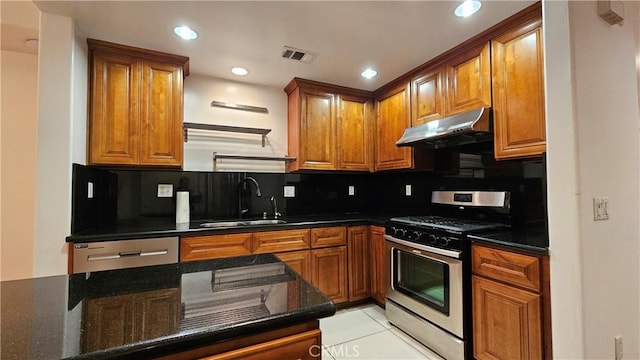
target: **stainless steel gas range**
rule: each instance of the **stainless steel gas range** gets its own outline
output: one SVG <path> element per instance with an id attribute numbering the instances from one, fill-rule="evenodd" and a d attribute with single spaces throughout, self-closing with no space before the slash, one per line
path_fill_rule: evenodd
<path id="1" fill-rule="evenodd" d="M 414 216 L 391 218 L 386 227 L 386 314 L 388 321 L 409 334 L 443 357 L 452 360 L 472 358 L 471 334 L 471 300 L 470 245 L 466 235 L 508 226 L 504 223 L 475 219 L 484 217 L 485 213 L 508 213 L 510 205 L 510 196 L 509 192 L 463 191 L 433 191 L 431 201 L 445 216 Z"/>

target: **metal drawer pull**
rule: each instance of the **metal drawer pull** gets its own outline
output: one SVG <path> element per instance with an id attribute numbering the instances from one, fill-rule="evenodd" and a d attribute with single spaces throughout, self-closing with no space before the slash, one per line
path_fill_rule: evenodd
<path id="1" fill-rule="evenodd" d="M 111 260 L 120 258 L 120 254 L 114 254 L 112 255 L 89 255 L 87 258 L 88 261 Z"/>
<path id="2" fill-rule="evenodd" d="M 168 249 L 151 251 L 144 252 L 140 251 L 120 252 L 119 254 L 99 255 L 89 255 L 87 258 L 88 261 L 113 260 L 121 258 L 135 257 L 144 256 L 160 256 L 168 254 Z"/>
<path id="3" fill-rule="evenodd" d="M 165 250 L 161 250 L 145 252 L 140 253 L 140 256 L 151 256 L 166 255 L 168 254 L 168 250 L 166 248 Z"/>

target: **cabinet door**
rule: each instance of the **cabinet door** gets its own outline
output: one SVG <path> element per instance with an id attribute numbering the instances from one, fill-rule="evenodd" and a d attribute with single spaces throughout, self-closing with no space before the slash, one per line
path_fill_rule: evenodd
<path id="1" fill-rule="evenodd" d="M 400 139 L 406 128 L 411 126 L 409 102 L 409 84 L 407 83 L 388 92 L 377 99 L 377 111 L 375 137 L 375 171 L 398 169 L 405 169 L 413 167 L 412 148 L 408 147 L 397 147 L 396 142 Z"/>
<path id="2" fill-rule="evenodd" d="M 385 230 L 383 227 L 371 226 L 370 231 L 371 253 L 370 252 L 371 260 L 371 295 L 378 303 L 383 304 L 385 303 L 386 282 L 385 277 L 385 268 L 386 264 L 385 255 L 385 243 L 384 236 Z"/>
<path id="3" fill-rule="evenodd" d="M 337 157 L 337 166 L 339 170 L 348 170 L 373 171 L 373 148 L 370 121 L 372 104 L 369 99 L 341 95 L 338 99 L 337 124 L 337 141 L 336 145 Z"/>
<path id="4" fill-rule="evenodd" d="M 141 77 L 141 63 L 136 57 L 97 51 L 93 51 L 91 61 L 89 131 L 89 165 L 134 165 L 139 163 L 139 134 L 140 130 L 139 93 Z"/>
<path id="5" fill-rule="evenodd" d="M 477 360 L 516 359 L 542 359 L 541 310 L 540 295 L 485 279 L 474 275 L 473 280 L 473 313 L 474 355 Z"/>
<path id="6" fill-rule="evenodd" d="M 311 248 L 320 248 L 325 247 L 347 245 L 347 235 L 345 225 L 340 227 L 314 228 L 311 229 Z"/>
<path id="7" fill-rule="evenodd" d="M 156 165 L 181 167 L 183 159 L 183 74 L 181 66 L 144 60 L 143 65 L 143 77 L 141 97 L 140 165 Z"/>
<path id="8" fill-rule="evenodd" d="M 544 99 L 543 52 L 540 23 L 522 27 L 492 40 L 493 90 L 495 138 L 495 159 L 506 159 L 541 155 L 546 149 L 545 107 Z"/>
<path id="9" fill-rule="evenodd" d="M 347 269 L 346 246 L 340 246 L 320 249 L 311 250 L 312 264 L 312 284 L 315 286 L 336 303 L 339 303 L 348 301 L 347 278 Z"/>
<path id="10" fill-rule="evenodd" d="M 349 301 L 354 301 L 367 298 L 371 295 L 370 286 L 371 281 L 370 268 L 370 253 L 369 230 L 367 226 L 355 226 L 348 228 L 348 261 L 349 283 Z"/>
<path id="11" fill-rule="evenodd" d="M 239 233 L 237 234 L 214 235 L 206 236 L 202 236 L 182 237 L 180 243 L 180 261 L 185 262 L 190 261 L 229 257 L 251 254 L 251 245 L 252 233 Z"/>
<path id="12" fill-rule="evenodd" d="M 284 262 L 301 275 L 307 281 L 311 282 L 311 255 L 309 250 L 302 250 L 300 251 L 295 251 L 280 253 L 275 254 L 280 260 Z"/>
<path id="13" fill-rule="evenodd" d="M 446 103 L 444 97 L 445 92 L 443 90 L 445 69 L 441 66 L 436 68 L 428 70 L 411 82 L 411 92 L 412 126 L 420 125 L 430 121 L 439 119 L 445 116 L 445 107 Z"/>
<path id="14" fill-rule="evenodd" d="M 89 352 L 116 347 L 133 342 L 135 337 L 134 302 L 134 295 L 121 295 L 101 298 L 91 299 L 86 302 L 86 311 L 83 323 L 84 351 Z"/>
<path id="15" fill-rule="evenodd" d="M 336 142 L 335 125 L 335 98 L 333 94 L 318 91 L 302 90 L 301 95 L 300 136 L 299 140 L 300 144 L 300 151 L 298 157 L 298 161 L 301 169 L 328 170 L 336 170 L 336 161 L 335 146 Z"/>
<path id="16" fill-rule="evenodd" d="M 491 107 L 491 78 L 490 47 L 489 42 L 463 53 L 450 60 L 447 64 L 447 96 L 448 104 L 447 113 L 450 115 L 460 113 L 481 107 Z"/>
<path id="17" fill-rule="evenodd" d="M 143 340 L 152 339 L 172 334 L 178 329 L 180 322 L 180 289 L 170 289 L 150 291 L 136 295 L 136 310 L 135 314 L 136 318 L 137 328 L 136 340 Z"/>

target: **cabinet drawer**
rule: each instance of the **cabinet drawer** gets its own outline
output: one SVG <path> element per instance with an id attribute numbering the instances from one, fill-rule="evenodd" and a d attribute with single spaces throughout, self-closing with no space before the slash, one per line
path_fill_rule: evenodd
<path id="1" fill-rule="evenodd" d="M 537 257 L 486 247 L 474 245 L 472 248 L 472 269 L 473 273 L 491 278 L 538 292 L 540 291 L 540 259 Z"/>
<path id="2" fill-rule="evenodd" d="M 251 254 L 251 245 L 252 233 L 239 233 L 237 234 L 232 234 L 188 237 L 183 237 L 181 240 L 180 252 L 181 250 L 180 261 L 189 261 L 228 257 Z"/>
<path id="3" fill-rule="evenodd" d="M 276 231 L 258 232 L 253 234 L 253 253 L 271 253 L 287 251 L 300 250 L 309 249 L 310 239 L 309 229 L 304 229 L 300 230 L 292 230 Z"/>
<path id="4" fill-rule="evenodd" d="M 330 227 L 326 228 L 315 228 L 311 229 L 311 248 L 318 248 L 334 246 L 341 246 L 346 245 L 346 227 Z"/>

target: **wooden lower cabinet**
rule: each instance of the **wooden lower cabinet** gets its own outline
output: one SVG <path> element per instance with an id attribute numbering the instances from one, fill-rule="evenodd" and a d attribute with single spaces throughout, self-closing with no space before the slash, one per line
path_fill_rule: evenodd
<path id="1" fill-rule="evenodd" d="M 379 304 L 384 305 L 385 301 L 385 291 L 386 287 L 385 272 L 386 261 L 385 258 L 385 242 L 384 237 L 385 231 L 384 227 L 372 226 L 370 228 L 370 241 L 371 287 L 371 297 Z"/>
<path id="2" fill-rule="evenodd" d="M 347 255 L 346 246 L 340 246 L 311 250 L 311 255 L 312 279 L 311 283 L 336 303 L 341 303 L 349 300 L 348 293 Z"/>
<path id="3" fill-rule="evenodd" d="M 533 360 L 542 358 L 541 295 L 503 284 L 474 275 L 472 280 L 473 284 L 473 315 L 474 355 L 477 360 L 490 359 L 514 359 Z"/>
<path id="4" fill-rule="evenodd" d="M 348 240 L 347 250 L 348 254 L 349 292 L 349 301 L 355 301 L 367 298 L 371 296 L 370 285 L 371 281 L 370 270 L 370 247 L 368 226 L 354 226 L 348 228 L 348 232 L 347 236 Z"/>
<path id="5" fill-rule="evenodd" d="M 321 335 L 320 330 L 315 330 L 290 336 L 251 346 L 204 358 L 203 360 L 230 360 L 234 359 L 253 360 L 292 359 L 298 359 L 303 360 L 320 358 L 322 350 L 321 345 Z"/>
<path id="6" fill-rule="evenodd" d="M 83 346 L 85 353 L 119 346 L 133 342 L 165 336 L 176 331 L 179 325 L 180 317 L 180 288 L 167 289 L 150 291 L 138 294 L 129 294 L 90 299 L 86 303 L 82 324 L 83 328 Z M 147 314 L 158 314 L 158 309 L 162 309 L 163 316 L 151 318 Z"/>
<path id="7" fill-rule="evenodd" d="M 237 233 L 235 234 L 213 235 L 204 236 L 182 237 L 180 244 L 180 261 L 190 261 L 220 258 L 235 256 L 247 255 L 251 254 L 251 249 L 252 233 Z"/>
<path id="8" fill-rule="evenodd" d="M 252 253 L 275 253 L 298 250 L 309 249 L 310 245 L 310 229 L 297 229 L 295 230 L 287 230 L 273 231 L 257 232 L 253 234 L 253 238 Z"/>
<path id="9" fill-rule="evenodd" d="M 295 251 L 280 253 L 275 254 L 280 260 L 286 263 L 290 267 L 297 272 L 306 280 L 311 283 L 311 254 L 309 250 L 302 250 L 300 251 Z"/>

